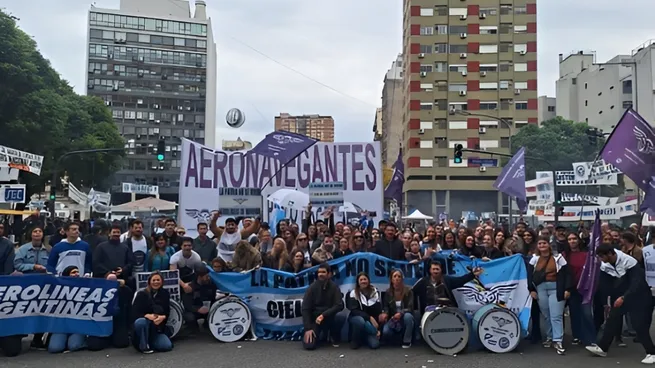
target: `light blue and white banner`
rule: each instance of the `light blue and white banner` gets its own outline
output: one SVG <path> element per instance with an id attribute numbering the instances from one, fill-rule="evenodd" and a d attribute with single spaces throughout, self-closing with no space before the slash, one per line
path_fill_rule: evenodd
<path id="1" fill-rule="evenodd" d="M 299 339 L 303 331 L 302 312 L 302 301 L 305 290 L 316 278 L 317 266 L 297 274 L 263 268 L 258 269 L 245 274 L 237 273 L 211 273 L 212 278 L 220 290 L 237 295 L 248 303 L 255 324 L 257 336 L 266 339 Z M 527 287 L 527 273 L 523 258 L 518 255 L 488 262 L 483 262 L 447 252 L 441 252 L 435 256 L 442 264 L 446 274 L 454 276 L 461 276 L 468 272 L 467 267 L 481 266 L 485 269 L 478 281 L 469 283 L 453 292 L 460 307 L 471 319 L 476 311 L 484 305 L 502 302 L 519 316 L 523 330 L 527 331 L 530 315 L 531 304 Z M 393 269 L 399 269 L 404 273 L 406 285 L 412 286 L 426 274 L 426 263 L 411 264 L 403 261 L 395 261 L 370 253 L 359 253 L 330 261 L 334 280 L 340 287 L 343 297 L 354 288 L 356 275 L 361 272 L 368 273 L 372 284 L 384 294 L 389 285 L 389 275 Z M 349 312 L 345 309 L 340 314 L 345 318 Z"/>
<path id="2" fill-rule="evenodd" d="M 0 276 L 0 337 L 15 335 L 51 332 L 52 333 L 81 334 L 92 336 L 111 336 L 113 329 L 113 316 L 117 309 L 117 299 L 116 295 L 118 282 L 101 279 L 64 277 L 57 277 L 49 275 L 26 275 L 22 276 Z"/>

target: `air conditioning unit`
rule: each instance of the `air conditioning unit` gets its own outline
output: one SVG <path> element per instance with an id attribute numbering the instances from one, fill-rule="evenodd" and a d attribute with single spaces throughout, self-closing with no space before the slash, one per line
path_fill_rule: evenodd
<path id="1" fill-rule="evenodd" d="M 427 76 L 427 72 L 420 72 L 420 77 L 424 78 L 425 77 Z"/>
<path id="2" fill-rule="evenodd" d="M 468 72 L 467 74 L 467 70 L 463 70 L 462 72 L 461 70 L 461 75 L 463 76 L 467 76 Z"/>
<path id="3" fill-rule="evenodd" d="M 514 92 L 515 95 L 520 95 L 521 91 L 520 89 L 516 89 Z"/>
<path id="4" fill-rule="evenodd" d="M 421 59 L 422 59 L 426 56 L 425 55 L 424 53 L 420 53 L 419 55 L 418 53 L 418 57 Z"/>
<path id="5" fill-rule="evenodd" d="M 526 52 L 528 51 L 522 50 L 518 53 L 521 55 L 525 55 L 528 53 Z"/>
<path id="6" fill-rule="evenodd" d="M 467 38 L 467 33 L 460 33 L 460 38 L 463 39 Z"/>
<path id="7" fill-rule="evenodd" d="M 479 127 L 479 132 L 480 134 L 484 134 L 486 133 L 486 129 L 488 128 L 484 127 Z"/>
<path id="8" fill-rule="evenodd" d="M 460 59 L 466 59 L 467 57 L 467 53 L 460 53 Z"/>
<path id="9" fill-rule="evenodd" d="M 425 133 L 425 129 L 421 128 L 420 130 L 419 128 L 419 134 L 421 135 Z"/>
<path id="10" fill-rule="evenodd" d="M 479 166 L 479 171 L 482 172 L 486 172 L 486 168 L 487 169 L 485 166 L 481 166 L 480 168 Z"/>
<path id="11" fill-rule="evenodd" d="M 466 96 L 466 91 L 459 91 L 459 96 Z"/>
<path id="12" fill-rule="evenodd" d="M 486 71 L 481 71 L 480 73 L 480 77 L 486 77 L 487 73 Z"/>
<path id="13" fill-rule="evenodd" d="M 461 15 L 459 19 L 462 20 L 466 20 L 467 18 L 467 16 L 465 15 Z"/>
<path id="14" fill-rule="evenodd" d="M 486 19 L 486 13 L 480 13 L 479 15 L 479 19 Z"/>

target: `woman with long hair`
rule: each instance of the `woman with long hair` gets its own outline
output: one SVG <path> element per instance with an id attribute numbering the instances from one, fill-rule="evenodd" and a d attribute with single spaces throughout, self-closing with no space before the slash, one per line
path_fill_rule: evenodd
<path id="1" fill-rule="evenodd" d="M 350 248 L 353 253 L 365 252 L 367 251 L 367 247 L 365 245 L 364 240 L 364 236 L 362 232 L 358 230 L 354 230 L 352 233 L 350 243 Z"/>
<path id="2" fill-rule="evenodd" d="M 290 254 L 290 258 L 288 262 L 284 266 L 281 270 L 292 273 L 298 273 L 305 269 L 305 264 L 304 255 L 303 251 L 295 247 Z"/>
<path id="3" fill-rule="evenodd" d="M 266 267 L 271 269 L 282 270 L 287 263 L 289 258 L 286 246 L 287 246 L 286 241 L 280 238 L 275 238 L 271 252 L 267 255 L 265 263 Z"/>
<path id="4" fill-rule="evenodd" d="M 462 245 L 459 250 L 460 254 L 468 257 L 472 257 L 480 259 L 485 255 L 484 248 L 476 245 L 475 240 L 473 234 L 466 237 L 463 247 Z"/>
<path id="5" fill-rule="evenodd" d="M 167 331 L 166 322 L 170 313 L 170 294 L 163 286 L 163 278 L 159 272 L 153 272 L 148 278 L 146 288 L 138 292 L 134 300 L 132 309 L 134 316 L 133 344 L 137 350 L 145 354 L 149 354 L 155 351 L 162 352 L 166 352 L 173 349 L 173 345 L 166 333 Z"/>
<path id="6" fill-rule="evenodd" d="M 391 271 L 389 288 L 386 291 L 383 304 L 383 312 L 379 318 L 380 323 L 384 323 L 382 334 L 387 341 L 398 335 L 402 336 L 402 347 L 407 348 L 411 347 L 415 324 L 415 320 L 413 315 L 414 305 L 414 298 L 412 289 L 404 284 L 404 274 L 398 269 Z"/>
<path id="7" fill-rule="evenodd" d="M 173 246 L 167 245 L 168 241 L 164 233 L 154 235 L 154 246 L 150 250 L 148 256 L 148 262 L 145 263 L 146 271 L 152 271 L 169 270 L 170 265 L 169 262 L 171 257 L 175 254 L 175 250 Z"/>
<path id="8" fill-rule="evenodd" d="M 536 251 L 536 246 L 538 237 L 535 231 L 531 229 L 526 229 L 523 234 L 523 247 L 522 252 L 524 256 L 529 260 Z"/>
<path id="9" fill-rule="evenodd" d="M 442 250 L 452 250 L 457 249 L 455 235 L 452 231 L 448 230 L 446 230 L 443 237 L 443 243 L 441 247 Z"/>
<path id="10" fill-rule="evenodd" d="M 563 317 L 566 300 L 570 297 L 570 293 L 573 288 L 566 259 L 561 254 L 553 255 L 549 237 L 539 236 L 537 246 L 537 252 L 529 262 L 530 270 L 528 270 L 531 280 L 528 285 L 531 297 L 538 302 L 540 310 L 546 320 L 546 340 L 543 344 L 544 348 L 554 347 L 559 355 L 563 355 L 565 350 L 562 344 L 564 331 Z"/>
<path id="11" fill-rule="evenodd" d="M 357 275 L 357 282 L 354 289 L 347 294 L 346 301 L 346 305 L 350 312 L 348 319 L 351 333 L 351 347 L 357 350 L 364 342 L 370 349 L 377 349 L 380 345 L 380 335 L 378 319 L 382 311 L 382 306 L 379 292 L 371 283 L 367 273 L 362 272 Z"/>
<path id="12" fill-rule="evenodd" d="M 286 246 L 287 253 L 291 251 L 291 249 L 295 246 L 296 240 L 296 234 L 293 229 L 293 228 L 289 226 L 286 229 L 282 234 L 282 238 L 284 239 Z"/>
<path id="13" fill-rule="evenodd" d="M 572 342 L 574 346 L 583 343 L 585 347 L 596 343 L 596 331 L 592 314 L 592 304 L 589 300 L 584 304 L 583 296 L 577 291 L 577 286 L 582 275 L 588 252 L 585 244 L 580 238 L 578 234 L 572 232 L 567 235 L 568 249 L 564 254 L 565 258 L 570 270 L 572 283 L 573 287 L 570 293 L 570 297 L 568 301 L 573 339 Z"/>

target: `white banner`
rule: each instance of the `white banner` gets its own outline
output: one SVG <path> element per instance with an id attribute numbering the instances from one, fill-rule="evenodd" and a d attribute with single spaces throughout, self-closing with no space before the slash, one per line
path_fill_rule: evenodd
<path id="1" fill-rule="evenodd" d="M 552 202 L 555 200 L 555 196 L 553 184 L 553 173 L 546 171 L 540 171 L 536 173 L 536 179 L 531 180 L 526 182 L 526 195 L 531 198 L 536 196 L 536 200 L 543 200 Z"/>
<path id="2" fill-rule="evenodd" d="M 149 195 L 155 196 L 159 194 L 158 186 L 148 185 L 142 184 L 126 183 L 122 183 L 122 193 L 131 193 Z"/>
<path id="3" fill-rule="evenodd" d="M 191 233 L 195 232 L 198 222 L 208 222 L 219 206 L 219 188 L 262 188 L 262 201 L 278 189 L 287 188 L 298 190 L 308 194 L 309 183 L 318 182 L 344 182 L 344 201 L 350 202 L 365 210 L 377 213 L 378 217 L 373 219 L 376 223 L 383 218 L 383 183 L 381 165 L 380 142 L 348 143 L 329 143 L 319 142 L 280 170 L 280 161 L 254 154 L 248 154 L 242 151 L 234 152 L 216 150 L 182 138 L 182 147 L 178 222 Z M 301 211 L 286 209 L 285 217 L 300 224 L 304 215 Z M 266 222 L 274 208 L 272 203 L 265 200 L 263 218 Z M 313 211 L 320 213 L 325 209 L 313 207 Z"/>
<path id="4" fill-rule="evenodd" d="M 582 213 L 582 221 L 593 221 L 595 218 L 595 213 L 596 209 L 600 209 L 601 213 L 601 220 L 618 220 L 624 217 L 632 216 L 637 214 L 637 200 L 633 200 L 629 201 L 607 206 L 583 206 L 568 206 L 564 207 L 564 214 L 558 218 L 559 222 L 568 222 L 579 221 Z M 542 216 L 538 216 L 539 222 L 554 221 L 554 217 L 552 213 L 547 213 Z"/>
<path id="5" fill-rule="evenodd" d="M 529 200 L 528 205 L 527 216 L 542 216 L 548 214 L 552 214 L 554 209 L 553 208 L 553 202 L 546 200 Z"/>
<path id="6" fill-rule="evenodd" d="M 0 168 L 12 168 L 32 173 L 38 175 L 40 175 L 43 162 L 43 156 L 41 156 L 0 145 Z"/>
<path id="7" fill-rule="evenodd" d="M 621 174 L 621 171 L 615 167 L 611 164 L 607 164 L 601 159 L 592 164 L 592 162 L 578 162 L 572 164 L 574 173 L 576 177 L 576 180 L 583 181 L 589 179 L 595 179 L 607 177 L 613 174 Z"/>
<path id="8" fill-rule="evenodd" d="M 324 207 L 328 207 L 332 206 L 339 207 L 344 205 L 343 192 L 344 185 L 340 182 L 334 182 L 330 183 L 310 183 L 309 188 L 309 198 L 310 202 L 313 206 Z"/>
<path id="9" fill-rule="evenodd" d="M 558 186 L 574 186 L 597 185 L 617 185 L 618 178 L 618 174 L 611 174 L 593 179 L 585 180 L 577 180 L 575 171 L 571 170 L 572 171 L 556 171 L 556 181 Z"/>
<path id="10" fill-rule="evenodd" d="M 570 202 L 579 202 L 583 201 L 603 206 L 613 205 L 618 203 L 619 197 L 604 197 L 592 195 L 584 195 L 576 193 L 560 193 L 561 197 L 561 201 L 565 203 Z"/>

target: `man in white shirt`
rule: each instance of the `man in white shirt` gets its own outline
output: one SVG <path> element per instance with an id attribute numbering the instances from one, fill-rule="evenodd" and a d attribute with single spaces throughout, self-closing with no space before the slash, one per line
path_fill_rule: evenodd
<path id="1" fill-rule="evenodd" d="M 190 284 L 194 279 L 196 267 L 201 267 L 203 264 L 201 257 L 198 253 L 192 250 L 193 244 L 193 239 L 189 237 L 184 237 L 182 241 L 181 249 L 171 256 L 169 263 L 170 265 L 170 270 L 179 270 L 180 286 L 188 293 L 192 291 Z"/>

